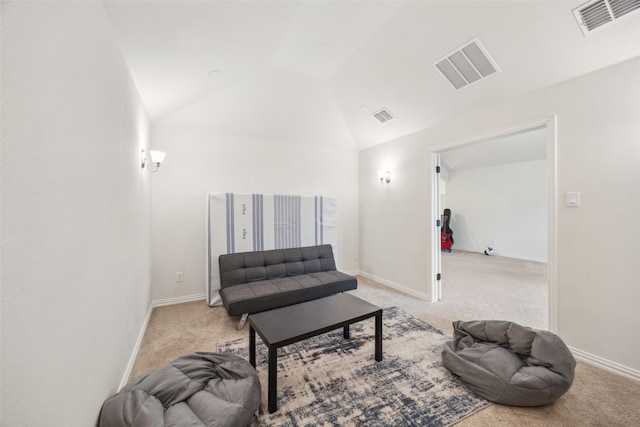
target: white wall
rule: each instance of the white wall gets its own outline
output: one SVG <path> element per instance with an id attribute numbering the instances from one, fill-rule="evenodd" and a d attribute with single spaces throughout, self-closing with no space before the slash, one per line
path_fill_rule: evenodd
<path id="1" fill-rule="evenodd" d="M 325 147 L 218 134 L 159 122 L 152 126 L 152 146 L 167 153 L 165 162 L 153 176 L 152 203 L 152 276 L 154 301 L 205 293 L 205 209 L 207 192 L 269 193 L 276 194 L 324 195 L 338 197 L 338 267 L 344 271 L 358 271 L 358 155 L 356 150 L 329 146 Z M 177 271 L 184 272 L 184 282 L 176 283 Z"/>
<path id="2" fill-rule="evenodd" d="M 95 425 L 103 401 L 115 390 L 121 379 L 150 306 L 149 190 L 147 173 L 140 171 L 140 150 L 148 141 L 148 120 L 99 2 L 3 2 L 1 38 L 2 220 L 1 227 L 2 271 L 1 334 L 2 344 L 0 425 L 5 426 L 69 426 L 85 427 Z"/>
<path id="3" fill-rule="evenodd" d="M 455 249 L 482 253 L 489 246 L 495 249 L 495 255 L 542 262 L 547 262 L 547 222 L 547 181 L 546 160 L 533 161 L 505 164 L 471 169 L 457 170 L 449 174 L 446 189 L 446 204 L 441 210 L 448 208 L 452 210 L 451 227 L 454 233 Z"/>
<path id="4" fill-rule="evenodd" d="M 424 137 L 417 132 L 394 142 L 384 144 L 359 152 L 360 242 L 360 268 L 362 273 L 379 281 L 402 289 L 418 297 L 428 298 L 427 278 L 429 270 L 427 252 L 427 222 L 429 201 L 425 197 L 427 177 Z M 391 170 L 391 182 L 385 186 L 381 185 L 377 174 L 378 170 Z"/>
<path id="5" fill-rule="evenodd" d="M 635 227 L 640 209 L 640 123 L 640 57 L 630 61 L 453 119 L 437 126 L 360 152 L 360 227 L 361 267 L 366 272 L 372 272 L 385 279 L 427 294 L 431 275 L 427 223 L 430 217 L 428 198 L 431 190 L 431 168 L 427 158 L 428 148 L 475 138 L 557 114 L 557 207 L 559 333 L 569 345 L 588 353 L 635 370 L 636 375 L 640 375 L 640 340 L 635 339 L 640 318 L 639 302 L 640 250 L 636 244 L 640 239 L 640 227 Z M 396 161 L 398 178 L 384 189 L 375 184 L 375 172 L 384 161 Z M 567 191 L 581 191 L 583 205 L 579 208 L 565 207 L 564 200 Z M 625 236 L 617 240 L 611 236 Z"/>

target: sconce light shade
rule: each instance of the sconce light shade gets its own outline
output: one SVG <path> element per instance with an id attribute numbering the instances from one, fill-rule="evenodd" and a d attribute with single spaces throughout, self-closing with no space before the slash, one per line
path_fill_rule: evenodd
<path id="1" fill-rule="evenodd" d="M 159 167 L 162 162 L 163 162 L 166 155 L 166 153 L 164 152 L 152 150 L 153 151 L 150 151 L 151 160 Z"/>
<path id="2" fill-rule="evenodd" d="M 378 171 L 378 178 L 379 178 L 382 185 L 389 184 L 391 179 L 390 176 L 390 171 Z"/>
<path id="3" fill-rule="evenodd" d="M 152 163 L 155 163 L 156 168 L 151 170 L 151 172 L 157 172 L 167 153 L 164 152 L 152 150 L 150 153 Z M 141 166 L 143 169 L 146 167 L 147 159 L 144 148 L 141 151 Z"/>

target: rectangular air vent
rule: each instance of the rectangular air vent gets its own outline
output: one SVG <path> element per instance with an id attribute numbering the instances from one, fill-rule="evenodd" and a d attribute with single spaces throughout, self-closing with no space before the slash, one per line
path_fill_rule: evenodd
<path id="1" fill-rule="evenodd" d="M 593 31 L 613 22 L 618 19 L 635 11 L 640 11 L 640 0 L 595 0 L 584 4 L 573 10 L 574 15 L 582 31 L 585 36 Z"/>
<path id="2" fill-rule="evenodd" d="M 477 38 L 475 38 L 434 63 L 435 67 L 439 72 L 455 89 L 459 89 L 487 77 L 492 74 L 500 71 L 496 63 L 491 58 L 486 50 Z"/>
<path id="3" fill-rule="evenodd" d="M 385 123 L 394 119 L 396 118 L 386 109 L 384 108 L 372 114 L 373 117 L 377 119 L 380 123 Z"/>

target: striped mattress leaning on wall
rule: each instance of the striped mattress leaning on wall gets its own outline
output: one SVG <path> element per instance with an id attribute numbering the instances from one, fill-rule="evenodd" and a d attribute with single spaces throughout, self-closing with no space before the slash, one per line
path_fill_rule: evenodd
<path id="1" fill-rule="evenodd" d="M 219 288 L 218 256 L 222 254 L 327 244 L 331 244 L 337 260 L 337 199 L 332 197 L 287 195 L 226 193 L 209 193 L 207 201 L 207 261 L 206 288 L 209 305 L 220 305 Z"/>

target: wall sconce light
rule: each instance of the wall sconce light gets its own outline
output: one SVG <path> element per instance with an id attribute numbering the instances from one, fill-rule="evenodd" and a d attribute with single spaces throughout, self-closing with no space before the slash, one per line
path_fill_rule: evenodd
<path id="1" fill-rule="evenodd" d="M 157 172 L 159 168 L 164 160 L 166 153 L 159 151 L 151 150 L 149 153 L 151 157 L 151 162 L 155 164 L 155 169 L 151 169 L 151 172 Z M 143 169 L 146 167 L 147 159 L 144 148 L 141 152 L 141 166 Z"/>
<path id="2" fill-rule="evenodd" d="M 390 171 L 378 171 L 378 176 L 382 185 L 389 184 L 391 179 L 390 176 Z"/>

